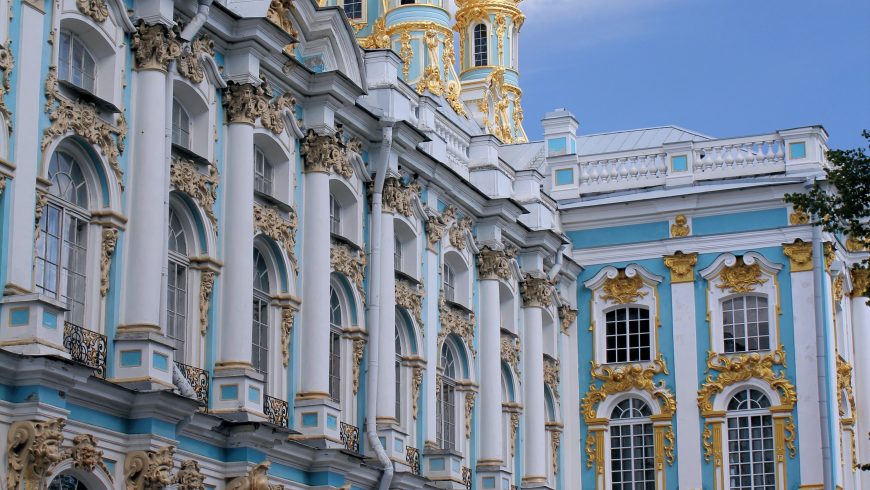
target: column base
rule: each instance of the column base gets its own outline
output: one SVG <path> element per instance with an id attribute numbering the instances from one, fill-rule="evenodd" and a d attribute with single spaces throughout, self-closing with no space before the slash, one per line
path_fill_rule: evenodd
<path id="1" fill-rule="evenodd" d="M 227 419 L 237 421 L 268 421 L 264 406 L 264 383 L 261 375 L 249 367 L 240 365 L 231 367 L 216 367 L 213 376 L 213 392 L 211 413 L 216 413 Z"/>
<path id="2" fill-rule="evenodd" d="M 5 350 L 23 355 L 43 356 L 48 355 L 57 356 L 70 359 L 70 355 L 64 346 L 65 315 L 66 309 L 61 302 L 45 296 L 33 293 L 3 297 L 0 301 L 3 313 L 0 317 L 0 346 Z"/>
<path id="3" fill-rule="evenodd" d="M 352 425 L 340 422 L 340 406 L 325 394 L 322 396 L 307 396 L 297 397 L 294 405 L 295 429 L 301 433 L 289 436 L 291 440 L 301 440 L 312 446 L 320 448 L 344 448 L 357 453 L 361 452 L 360 444 L 362 436 L 361 431 Z"/>
<path id="4" fill-rule="evenodd" d="M 423 459 L 423 468 L 424 476 L 433 481 L 438 488 L 456 490 L 464 490 L 470 487 L 465 481 L 471 478 L 470 469 L 463 466 L 463 456 L 455 450 L 435 449 L 425 449 Z"/>
<path id="5" fill-rule="evenodd" d="M 111 381 L 129 388 L 139 390 L 171 390 L 176 388 L 173 383 L 174 353 L 174 343 L 158 332 L 148 331 L 130 331 L 116 334 L 114 349 L 114 376 Z"/>
<path id="6" fill-rule="evenodd" d="M 513 481 L 512 475 L 508 472 L 503 470 L 500 462 L 494 462 L 491 464 L 485 462 L 482 464 L 478 464 L 476 470 L 476 483 L 473 487 L 487 490 L 492 489 L 510 489 Z"/>
<path id="7" fill-rule="evenodd" d="M 522 479 L 521 488 L 524 490 L 528 489 L 531 490 L 553 490 L 554 487 L 549 483 L 547 477 L 542 476 L 540 477 L 525 477 Z"/>

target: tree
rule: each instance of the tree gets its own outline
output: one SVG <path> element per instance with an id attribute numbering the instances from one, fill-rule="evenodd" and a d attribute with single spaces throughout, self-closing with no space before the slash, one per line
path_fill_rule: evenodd
<path id="1" fill-rule="evenodd" d="M 826 232 L 846 235 L 864 243 L 866 247 L 870 246 L 870 158 L 863 148 L 845 150 L 831 150 L 826 153 L 830 165 L 825 169 L 826 180 L 816 181 L 807 193 L 786 194 L 785 201 L 809 214 L 812 225 L 819 226 Z M 870 150 L 870 132 L 865 130 L 861 133 L 867 141 Z M 870 264 L 866 258 L 862 263 L 865 268 Z"/>

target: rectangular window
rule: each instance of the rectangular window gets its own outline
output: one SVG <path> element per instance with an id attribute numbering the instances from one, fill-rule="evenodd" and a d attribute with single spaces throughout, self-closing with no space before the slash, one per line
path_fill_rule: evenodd
<path id="1" fill-rule="evenodd" d="M 729 470 L 730 489 L 735 490 L 774 490 L 776 482 L 774 456 L 774 443 L 772 417 L 768 415 L 752 415 L 728 418 L 728 438 Z"/>
<path id="2" fill-rule="evenodd" d="M 66 31 L 61 31 L 60 38 L 60 47 L 58 55 L 58 77 L 94 94 L 96 78 L 96 62 L 79 37 Z"/>
<path id="3" fill-rule="evenodd" d="M 455 386 L 448 382 L 441 376 L 438 385 L 438 402 L 436 406 L 436 417 L 439 423 L 436 425 L 437 432 L 436 436 L 438 445 L 443 449 L 455 449 L 456 445 L 455 440 L 456 423 L 455 420 Z"/>
<path id="4" fill-rule="evenodd" d="M 564 136 L 560 138 L 556 138 L 550 139 L 547 142 L 548 156 L 558 156 L 567 154 L 567 140 Z"/>
<path id="5" fill-rule="evenodd" d="M 394 269 L 397 271 L 402 271 L 403 256 L 402 243 L 400 239 L 396 236 L 394 246 Z"/>
<path id="6" fill-rule="evenodd" d="M 656 484 L 654 458 L 654 444 L 653 427 L 651 423 L 642 423 L 629 425 L 612 425 L 610 429 L 612 480 L 612 490 L 627 490 L 646 489 L 655 490 Z"/>
<path id="7" fill-rule="evenodd" d="M 349 19 L 362 19 L 362 0 L 344 0 L 344 9 L 346 14 Z"/>
<path id="8" fill-rule="evenodd" d="M 341 398 L 340 388 L 341 386 L 341 333 L 333 329 L 330 334 L 329 367 L 329 395 L 333 401 L 340 404 Z"/>
<path id="9" fill-rule="evenodd" d="M 443 271 L 443 290 L 444 296 L 447 301 L 456 302 L 456 296 L 455 291 L 456 289 L 455 280 L 456 282 L 455 273 L 449 265 L 445 265 Z"/>
<path id="10" fill-rule="evenodd" d="M 569 186 L 574 184 L 574 173 L 573 169 L 567 168 L 569 169 L 557 169 L 555 172 L 555 186 Z"/>
<path id="11" fill-rule="evenodd" d="M 337 199 L 330 193 L 330 229 L 331 233 L 337 235 L 341 235 L 341 207 Z"/>
<path id="12" fill-rule="evenodd" d="M 489 39 L 487 26 L 483 24 L 479 24 L 475 26 L 473 33 L 474 59 L 474 63 L 475 67 L 488 66 L 488 45 Z"/>
<path id="13" fill-rule="evenodd" d="M 731 353 L 765 351 L 770 349 L 770 337 L 768 317 L 768 305 L 767 298 L 759 296 L 741 296 L 727 300 L 722 303 L 724 352 Z"/>
<path id="14" fill-rule="evenodd" d="M 177 100 L 173 100 L 172 113 L 172 143 L 187 149 L 190 149 L 190 119 L 188 114 L 183 107 Z"/>
<path id="15" fill-rule="evenodd" d="M 255 148 L 254 152 L 255 186 L 255 190 L 264 194 L 271 195 L 272 193 L 273 184 L 272 167 L 268 162 L 263 152 L 259 149 Z"/>
<path id="16" fill-rule="evenodd" d="M 184 350 L 187 296 L 186 294 L 187 268 L 183 265 L 170 259 L 168 263 L 167 294 L 166 306 L 167 310 L 167 336 L 173 339 L 177 342 L 177 349 L 175 352 L 175 360 L 183 363 L 185 361 L 184 356 Z"/>
<path id="17" fill-rule="evenodd" d="M 255 370 L 261 374 L 266 375 L 268 371 L 268 356 L 269 344 L 268 340 L 269 328 L 269 302 L 265 299 L 254 295 L 253 302 L 253 317 L 252 340 L 252 363 Z"/>
<path id="18" fill-rule="evenodd" d="M 651 360 L 651 338 L 649 316 L 649 311 L 642 308 L 622 308 L 606 313 L 606 363 L 647 362 Z"/>

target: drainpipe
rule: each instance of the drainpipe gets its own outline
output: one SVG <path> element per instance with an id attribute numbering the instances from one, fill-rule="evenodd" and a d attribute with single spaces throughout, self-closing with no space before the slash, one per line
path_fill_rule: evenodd
<path id="1" fill-rule="evenodd" d="M 369 331 L 369 350 L 367 363 L 366 416 L 366 433 L 370 447 L 375 451 L 378 460 L 383 466 L 383 472 L 379 487 L 380 490 L 389 490 L 394 471 L 393 465 L 378 437 L 376 416 L 377 408 L 378 364 L 378 339 L 380 331 L 379 320 L 381 288 L 381 249 L 379 236 L 382 228 L 382 194 L 386 175 L 389 165 L 393 141 L 392 121 L 384 121 L 382 129 L 382 149 L 380 157 L 376 164 L 372 206 L 371 249 L 370 256 L 371 292 L 367 310 L 367 323 Z"/>
<path id="2" fill-rule="evenodd" d="M 557 252 L 555 260 L 555 264 L 553 268 L 551 268 L 547 278 L 552 282 L 557 276 L 560 272 L 564 262 L 564 255 L 571 249 L 571 244 L 566 243 L 561 246 Z"/>
<path id="3" fill-rule="evenodd" d="M 213 3 L 213 0 L 198 0 L 198 5 L 196 13 L 189 23 L 183 30 L 180 35 L 181 39 L 185 41 L 185 49 L 189 49 L 189 43 L 206 22 L 208 18 L 211 4 Z"/>

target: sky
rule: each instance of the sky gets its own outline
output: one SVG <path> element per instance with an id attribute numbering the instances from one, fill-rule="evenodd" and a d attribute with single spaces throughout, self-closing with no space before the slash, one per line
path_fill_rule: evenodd
<path id="1" fill-rule="evenodd" d="M 520 5 L 527 17 L 521 32 L 520 72 L 526 130 L 532 140 L 542 138 L 540 120 L 546 112 L 565 107 L 577 117 L 583 134 L 674 124 L 715 137 L 734 137 L 769 133 L 781 129 L 820 124 L 828 130 L 830 148 L 868 147 L 860 131 L 870 127 L 870 0 L 526 0 Z"/>

